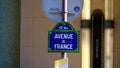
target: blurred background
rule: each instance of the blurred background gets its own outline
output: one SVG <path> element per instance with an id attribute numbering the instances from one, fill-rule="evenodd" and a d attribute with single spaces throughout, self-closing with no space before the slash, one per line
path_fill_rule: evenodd
<path id="1" fill-rule="evenodd" d="M 21 37 L 20 54 L 20 68 L 54 68 L 54 61 L 61 58 L 61 54 L 59 53 L 48 53 L 47 49 L 48 43 L 48 30 L 50 30 L 57 24 L 46 17 L 42 9 L 42 0 L 21 0 Z M 114 44 L 113 48 L 114 56 L 114 63 L 113 61 L 114 67 L 112 68 L 120 68 L 120 28 L 119 30 L 120 26 L 120 0 L 114 0 L 114 19 L 115 23 L 114 34 Z M 81 68 L 81 50 L 80 53 L 68 53 L 69 63 L 69 68 Z M 93 12 L 95 8 L 96 9 L 101 9 L 103 12 L 103 14 L 105 10 L 104 5 L 104 0 L 91 0 L 91 12 Z M 72 22 L 71 23 L 75 29 L 81 31 L 80 27 L 81 15 L 79 17 Z"/>

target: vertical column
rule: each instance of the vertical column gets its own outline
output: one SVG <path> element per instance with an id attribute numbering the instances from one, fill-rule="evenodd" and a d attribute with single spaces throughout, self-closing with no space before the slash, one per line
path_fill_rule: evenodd
<path id="1" fill-rule="evenodd" d="M 20 0 L 0 0 L 0 68 L 20 68 Z"/>
<path id="2" fill-rule="evenodd" d="M 113 0 L 105 0 L 105 20 L 113 20 Z"/>
<path id="3" fill-rule="evenodd" d="M 105 50 L 104 54 L 105 53 L 104 57 L 104 61 L 105 65 L 104 68 L 113 68 L 113 29 L 114 25 L 113 16 L 113 0 L 105 0 L 105 16 L 104 29 L 104 47 L 105 45 L 104 50 L 105 48 L 104 52 Z"/>
<path id="4" fill-rule="evenodd" d="M 84 0 L 84 5 L 82 13 L 82 17 L 81 26 L 81 34 L 82 32 L 81 37 L 82 41 L 81 39 L 81 44 L 82 50 L 81 48 L 82 52 L 82 56 L 81 54 L 82 58 L 81 61 L 82 59 L 82 68 L 90 68 L 90 23 L 91 25 L 90 20 L 90 14 L 91 16 L 90 9 L 91 11 L 90 7 L 91 9 L 90 0 Z"/>
<path id="5" fill-rule="evenodd" d="M 90 2 L 91 4 L 90 0 L 84 0 L 84 3 L 82 13 L 82 19 L 85 20 L 90 20 L 91 12 L 90 14 L 91 8 Z"/>

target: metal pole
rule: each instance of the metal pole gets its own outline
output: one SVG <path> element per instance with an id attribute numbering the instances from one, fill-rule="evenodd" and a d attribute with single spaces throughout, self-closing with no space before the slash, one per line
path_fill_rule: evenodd
<path id="1" fill-rule="evenodd" d="M 62 2 L 63 6 L 62 5 L 63 10 L 63 14 L 62 21 L 67 22 L 67 12 L 68 14 L 67 7 L 67 0 L 62 0 L 63 4 Z"/>
<path id="2" fill-rule="evenodd" d="M 81 37 L 82 39 L 81 44 L 82 50 L 81 48 L 82 52 L 82 56 L 81 54 L 82 58 L 81 60 L 83 61 L 81 61 L 82 65 L 82 67 L 80 68 L 90 68 L 90 51 L 91 53 L 90 48 L 90 23 L 91 25 L 90 21 L 90 17 L 91 13 L 90 12 L 91 8 L 90 1 L 92 0 L 84 0 L 84 5 L 82 13 L 82 17 L 81 26 L 81 34 L 82 32 Z"/>
<path id="3" fill-rule="evenodd" d="M 63 22 L 67 22 L 67 12 L 68 14 L 67 7 L 67 0 L 62 0 L 62 2 L 63 6 L 62 4 L 63 11 L 63 15 L 62 20 Z M 65 53 L 63 52 L 61 57 L 63 58 L 67 58 L 67 53 Z"/>

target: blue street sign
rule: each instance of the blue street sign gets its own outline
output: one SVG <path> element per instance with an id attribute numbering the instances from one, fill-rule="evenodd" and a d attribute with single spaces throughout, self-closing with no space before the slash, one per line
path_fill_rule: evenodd
<path id="1" fill-rule="evenodd" d="M 53 50 L 76 50 L 78 47 L 77 48 L 78 44 L 77 46 L 78 42 L 77 39 L 78 41 L 78 36 L 76 32 L 51 32 L 50 35 L 50 46 L 51 44 L 50 48 Z"/>
<path id="2" fill-rule="evenodd" d="M 80 35 L 79 31 L 77 31 L 73 28 L 71 24 L 67 23 L 59 23 L 52 29 L 54 30 L 50 30 L 48 34 L 48 51 L 51 52 L 79 52 L 79 45 L 80 39 L 79 41 Z"/>

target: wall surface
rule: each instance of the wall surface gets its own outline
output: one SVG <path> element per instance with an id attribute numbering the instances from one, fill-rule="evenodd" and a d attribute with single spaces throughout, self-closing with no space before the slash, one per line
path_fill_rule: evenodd
<path id="1" fill-rule="evenodd" d="M 20 0 L 22 1 L 21 6 L 22 9 L 21 10 L 21 43 L 21 68 L 54 68 L 54 61 L 61 58 L 61 54 L 59 53 L 49 53 L 47 52 L 47 48 L 48 30 L 51 30 L 56 24 L 45 16 L 44 12 L 42 10 L 42 0 Z M 120 8 L 119 10 L 120 5 L 120 3 L 119 5 L 120 0 L 114 0 L 114 17 L 115 21 L 114 36 L 114 68 L 120 68 L 120 45 L 120 29 L 119 31 L 120 23 Z M 76 54 L 74 53 L 70 53 L 68 54 L 69 60 L 69 68 L 81 68 L 81 53 Z M 92 0 L 92 6 L 91 4 L 92 10 L 90 11 L 92 11 L 97 8 L 99 8 L 104 11 L 104 0 Z M 77 30 L 80 30 L 80 26 L 81 14 L 76 20 L 71 23 Z"/>

